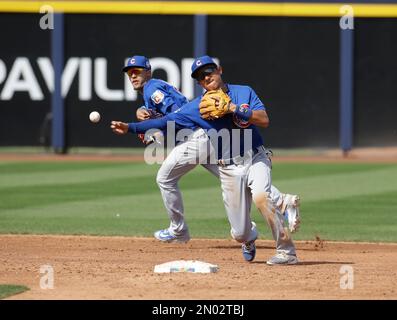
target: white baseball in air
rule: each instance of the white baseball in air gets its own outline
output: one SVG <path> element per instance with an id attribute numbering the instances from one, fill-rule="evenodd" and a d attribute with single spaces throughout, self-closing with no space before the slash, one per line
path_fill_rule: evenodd
<path id="1" fill-rule="evenodd" d="M 94 123 L 98 123 L 99 122 L 101 117 L 99 113 L 96 111 L 94 111 L 90 113 L 89 117 L 90 121 Z"/>

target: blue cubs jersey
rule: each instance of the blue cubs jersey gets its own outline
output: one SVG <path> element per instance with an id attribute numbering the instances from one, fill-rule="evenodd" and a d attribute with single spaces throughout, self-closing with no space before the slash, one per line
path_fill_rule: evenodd
<path id="1" fill-rule="evenodd" d="M 175 87 L 162 80 L 156 79 L 150 79 L 145 85 L 143 89 L 143 97 L 146 108 L 152 109 L 165 115 L 176 110 L 188 102 L 187 98 L 180 93 Z"/>
<path id="2" fill-rule="evenodd" d="M 177 129 L 186 128 L 194 130 L 197 128 L 203 128 L 209 132 L 212 129 L 218 132 L 223 129 L 228 130 L 230 139 L 229 143 L 218 143 L 218 159 L 225 158 L 225 154 L 230 154 L 232 157 L 238 155 L 233 151 L 229 149 L 235 146 L 233 140 L 236 139 L 236 134 L 240 136 L 238 140 L 239 146 L 238 151 L 239 155 L 243 155 L 245 150 L 249 149 L 244 144 L 244 130 L 250 130 L 252 137 L 250 143 L 252 148 L 256 148 L 264 144 L 256 125 L 250 125 L 245 128 L 238 127 L 235 123 L 234 115 L 230 114 L 215 120 L 206 120 L 202 118 L 198 108 L 202 97 L 198 97 L 180 108 L 162 118 L 149 120 L 139 123 L 129 123 L 129 130 L 136 133 L 145 133 L 148 129 L 157 128 L 163 130 L 167 127 L 167 121 L 174 121 Z M 233 85 L 227 85 L 228 93 L 232 100 L 237 106 L 244 105 L 253 110 L 266 110 L 264 106 L 252 88 L 247 86 Z"/>

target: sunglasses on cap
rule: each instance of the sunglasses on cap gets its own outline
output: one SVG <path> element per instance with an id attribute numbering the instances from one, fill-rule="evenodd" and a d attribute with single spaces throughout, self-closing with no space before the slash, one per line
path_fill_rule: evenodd
<path id="1" fill-rule="evenodd" d="M 126 72 L 130 78 L 132 75 L 133 74 L 140 75 L 145 69 L 143 68 L 131 68 L 126 71 Z"/>
<path id="2" fill-rule="evenodd" d="M 206 68 L 201 69 L 203 70 L 198 70 L 195 78 L 197 81 L 201 81 L 205 79 L 205 77 L 211 74 L 218 69 L 214 66 L 210 66 Z"/>

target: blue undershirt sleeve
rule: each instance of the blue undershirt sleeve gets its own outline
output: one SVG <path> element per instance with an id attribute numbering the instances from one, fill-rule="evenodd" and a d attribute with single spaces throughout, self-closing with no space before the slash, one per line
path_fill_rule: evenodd
<path id="1" fill-rule="evenodd" d="M 140 122 L 136 122 L 128 123 L 128 132 L 135 133 L 139 133 L 137 134 L 144 133 L 150 129 L 156 129 L 165 130 L 167 127 L 167 121 L 170 120 L 166 117 L 161 117 L 163 118 L 151 119 Z"/>

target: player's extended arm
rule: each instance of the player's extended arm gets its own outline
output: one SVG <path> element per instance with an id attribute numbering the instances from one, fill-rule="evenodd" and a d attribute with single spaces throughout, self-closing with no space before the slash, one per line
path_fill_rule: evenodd
<path id="1" fill-rule="evenodd" d="M 156 129 L 165 130 L 167 127 L 167 122 L 169 118 L 165 116 L 165 117 L 154 119 L 150 119 L 139 123 L 135 122 L 130 123 L 126 123 L 118 121 L 111 121 L 111 128 L 114 133 L 121 135 L 128 133 L 126 132 L 139 133 L 137 134 L 144 133 L 150 129 Z"/>
<path id="2" fill-rule="evenodd" d="M 230 112 L 237 114 L 239 116 L 245 120 L 249 121 L 250 124 L 257 125 L 257 126 L 265 128 L 269 126 L 270 121 L 266 111 L 264 110 L 254 110 L 246 109 L 243 111 L 239 112 L 239 111 L 234 103 L 230 103 L 230 107 L 229 108 Z"/>

